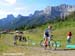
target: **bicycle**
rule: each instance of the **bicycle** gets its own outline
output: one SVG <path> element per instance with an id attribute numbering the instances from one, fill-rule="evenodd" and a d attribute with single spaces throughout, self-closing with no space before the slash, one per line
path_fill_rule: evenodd
<path id="1" fill-rule="evenodd" d="M 36 44 L 33 40 L 28 37 L 25 38 L 25 37 L 21 39 L 17 38 L 15 41 L 13 38 L 14 37 L 7 37 L 4 39 L 4 43 L 9 46 L 35 46 Z"/>
<path id="2" fill-rule="evenodd" d="M 46 45 L 49 46 L 50 49 L 55 50 L 56 50 L 57 46 L 56 41 L 55 42 L 52 38 L 53 38 L 53 35 L 51 35 L 51 38 L 50 42 L 47 41 L 48 44 Z M 46 43 L 44 42 L 45 40 L 44 39 L 40 41 L 40 46 L 44 48 L 45 48 Z"/>
<path id="3" fill-rule="evenodd" d="M 16 45 L 18 45 L 27 46 L 25 45 L 30 46 L 35 45 L 35 42 L 31 39 L 28 37 L 22 37 L 22 38 L 17 40 L 16 43 Z M 14 43 L 14 45 L 15 45 L 15 44 Z"/>

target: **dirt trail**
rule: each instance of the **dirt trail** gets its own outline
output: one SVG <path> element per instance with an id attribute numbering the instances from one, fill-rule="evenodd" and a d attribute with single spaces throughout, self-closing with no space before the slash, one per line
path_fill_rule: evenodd
<path id="1" fill-rule="evenodd" d="M 43 48 L 39 47 L 28 47 L 16 46 L 18 47 L 11 48 L 5 53 L 16 53 L 14 54 L 18 53 L 22 53 L 24 55 L 20 55 L 20 56 L 75 56 L 75 50 L 60 50 L 62 49 L 56 50 L 48 50 L 50 49 L 44 50 Z M 15 56 L 19 56 L 19 55 L 14 55 Z M 10 54 L 9 56 L 11 56 Z M 1 54 L 1 56 L 2 56 L 2 55 Z M 4 54 L 4 56 L 5 56 L 5 55 Z"/>

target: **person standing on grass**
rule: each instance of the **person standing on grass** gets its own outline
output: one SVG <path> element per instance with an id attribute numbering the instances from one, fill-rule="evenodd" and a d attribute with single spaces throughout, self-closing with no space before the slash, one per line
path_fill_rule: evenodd
<path id="1" fill-rule="evenodd" d="M 67 34 L 67 42 L 68 44 L 71 43 L 72 34 L 73 33 L 69 32 Z"/>

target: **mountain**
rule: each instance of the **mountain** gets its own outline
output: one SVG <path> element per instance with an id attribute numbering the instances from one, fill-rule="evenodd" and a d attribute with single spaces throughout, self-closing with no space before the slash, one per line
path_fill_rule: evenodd
<path id="1" fill-rule="evenodd" d="M 49 21 L 58 20 L 55 18 L 60 17 L 62 19 L 64 19 L 64 17 L 69 15 L 73 12 L 75 11 L 75 6 L 71 5 L 62 4 L 58 6 L 48 6 L 44 9 L 39 11 L 40 10 L 35 11 L 34 14 L 30 14 L 29 16 L 25 16 L 19 15 L 16 17 L 15 18 L 12 14 L 7 16 L 6 18 L 0 20 L 0 29 L 13 29 L 23 27 L 21 26 L 30 27 L 40 25 L 41 25 Z"/>
<path id="2" fill-rule="evenodd" d="M 0 24 L 0 29 L 10 29 L 12 25 L 12 23 L 15 19 L 16 18 L 12 15 L 9 15 L 5 18 L 0 20 L 1 21 Z"/>

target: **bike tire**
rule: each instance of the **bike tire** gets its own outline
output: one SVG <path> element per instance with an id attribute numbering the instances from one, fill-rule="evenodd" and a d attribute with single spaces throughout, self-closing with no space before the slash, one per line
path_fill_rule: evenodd
<path id="1" fill-rule="evenodd" d="M 56 43 L 53 39 L 51 42 L 50 40 L 50 49 L 52 50 L 56 50 Z"/>
<path id="2" fill-rule="evenodd" d="M 44 47 L 44 40 L 41 40 L 40 42 L 40 46 L 43 47 Z"/>

